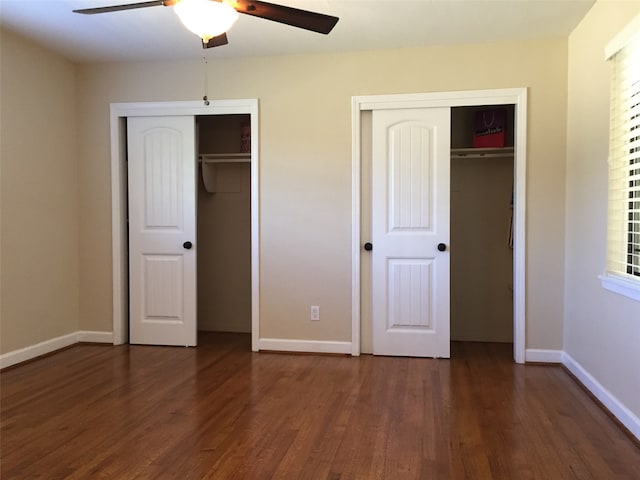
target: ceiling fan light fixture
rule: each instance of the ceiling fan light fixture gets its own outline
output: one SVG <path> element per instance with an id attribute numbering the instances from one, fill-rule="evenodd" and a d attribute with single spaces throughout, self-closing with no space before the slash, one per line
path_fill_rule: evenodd
<path id="1" fill-rule="evenodd" d="M 222 34 L 228 31 L 238 18 L 238 13 L 231 5 L 214 0 L 180 0 L 174 5 L 174 10 L 181 21 L 186 28 L 200 37 L 205 44 L 212 38 Z"/>

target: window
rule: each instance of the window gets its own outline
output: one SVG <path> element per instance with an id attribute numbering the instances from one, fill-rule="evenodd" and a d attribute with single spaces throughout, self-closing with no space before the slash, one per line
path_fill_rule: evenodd
<path id="1" fill-rule="evenodd" d="M 637 289 L 637 293 L 629 296 L 640 299 L 640 17 L 611 42 L 607 48 L 607 59 L 613 63 L 613 72 L 611 97 L 610 136 L 608 232 L 607 273 L 609 277 L 614 276 L 628 288 Z"/>

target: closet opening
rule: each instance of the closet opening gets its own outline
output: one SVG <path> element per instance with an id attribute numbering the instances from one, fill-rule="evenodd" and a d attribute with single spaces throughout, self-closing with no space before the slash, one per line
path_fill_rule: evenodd
<path id="1" fill-rule="evenodd" d="M 514 207 L 514 132 L 515 104 L 451 108 L 451 256 L 450 325 L 451 341 L 514 343 L 514 270 L 513 229 Z"/>
<path id="2" fill-rule="evenodd" d="M 197 195 L 197 320 L 198 336 L 210 337 L 221 333 L 252 334 L 252 269 L 251 164 L 251 114 L 246 114 L 196 115 L 196 142 L 198 154 Z M 247 334 L 246 342 L 249 346 L 252 338 Z"/>

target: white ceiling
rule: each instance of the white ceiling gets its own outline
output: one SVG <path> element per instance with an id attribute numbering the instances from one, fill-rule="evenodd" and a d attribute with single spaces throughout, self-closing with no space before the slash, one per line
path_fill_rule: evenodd
<path id="1" fill-rule="evenodd" d="M 229 45 L 208 49 L 205 54 L 209 58 L 219 58 L 383 49 L 430 45 L 479 43 L 567 36 L 593 4 L 594 0 L 278 0 L 271 2 L 338 16 L 340 20 L 332 32 L 326 36 L 243 14 L 228 33 Z M 141 60 L 194 59 L 204 57 L 199 39 L 184 28 L 170 7 L 155 7 L 94 15 L 72 14 L 73 9 L 137 2 L 126 0 L 0 0 L 0 24 L 20 33 L 77 62 L 136 61 Z"/>

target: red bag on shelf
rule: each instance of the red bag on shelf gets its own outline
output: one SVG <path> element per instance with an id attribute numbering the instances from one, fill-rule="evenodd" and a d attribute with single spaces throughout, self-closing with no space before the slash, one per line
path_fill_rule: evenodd
<path id="1" fill-rule="evenodd" d="M 505 146 L 505 131 L 506 111 L 503 109 L 487 109 L 476 112 L 475 119 L 475 127 L 473 139 L 473 148 L 499 148 Z"/>

